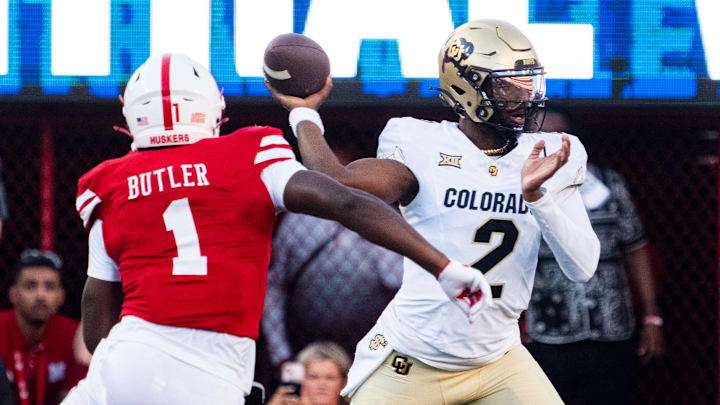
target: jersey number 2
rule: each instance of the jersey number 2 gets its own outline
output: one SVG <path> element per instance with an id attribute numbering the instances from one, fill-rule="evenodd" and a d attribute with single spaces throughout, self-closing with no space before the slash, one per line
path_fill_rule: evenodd
<path id="1" fill-rule="evenodd" d="M 185 198 L 172 201 L 163 214 L 166 231 L 172 231 L 175 240 L 178 256 L 173 258 L 173 275 L 207 275 L 207 257 L 200 254 L 200 247 L 198 235 L 194 219 L 189 204 L 188 198 Z"/>
<path id="2" fill-rule="evenodd" d="M 473 264 L 472 267 L 478 269 L 484 274 L 488 273 L 509 255 L 513 252 L 519 235 L 519 232 L 513 221 L 506 219 L 490 219 L 476 230 L 473 243 L 486 244 L 490 243 L 491 239 L 493 233 L 501 233 L 503 236 L 501 243 Z M 504 288 L 504 284 L 491 284 L 492 297 L 496 299 L 501 297 Z"/>

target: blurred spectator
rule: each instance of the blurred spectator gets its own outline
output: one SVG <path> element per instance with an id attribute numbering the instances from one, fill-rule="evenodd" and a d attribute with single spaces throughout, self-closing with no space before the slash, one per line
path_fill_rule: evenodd
<path id="1" fill-rule="evenodd" d="M 277 367 L 300 349 L 312 342 L 320 340 L 330 340 L 340 344 L 347 352 L 352 353 L 357 342 L 374 324 L 376 319 L 399 288 L 402 278 L 402 257 L 390 251 L 369 242 L 336 222 L 298 214 L 286 213 L 276 227 L 272 248 L 272 258 L 268 276 L 267 292 L 262 321 L 262 328 L 273 367 Z"/>
<path id="2" fill-rule="evenodd" d="M 643 228 L 622 176 L 610 169 L 602 169 L 589 165 L 585 182 L 580 189 L 593 227 L 601 243 L 601 254 L 597 272 L 587 284 L 574 283 L 564 277 L 546 244 L 542 244 L 531 302 L 526 315 L 527 333 L 533 341 L 527 345 L 564 400 L 569 403 L 594 404 L 629 404 L 633 371 L 638 356 L 642 365 L 664 354 L 663 321 L 658 312 L 651 270 L 649 251 Z M 638 293 L 643 315 L 637 343 L 633 338 L 636 323 L 628 280 L 628 274 Z M 543 131 L 567 132 L 570 128 L 565 118 L 557 114 L 548 114 Z"/>
<path id="3" fill-rule="evenodd" d="M 85 374 L 86 368 L 76 362 L 73 351 L 73 341 L 77 328 L 77 322 L 56 313 L 64 301 L 65 294 L 61 279 L 62 260 L 53 252 L 31 249 L 23 252 L 16 267 L 12 284 L 9 290 L 9 298 L 14 308 L 0 312 L 0 355 L 7 362 L 6 369 L 16 403 L 20 405 L 45 405 L 58 404 L 67 393 Z"/>
<path id="4" fill-rule="evenodd" d="M 9 214 L 6 195 L 3 178 L 2 171 L 2 162 L 0 159 L 0 242 L 2 239 L 3 227 L 4 223 L 7 219 Z"/>
<path id="5" fill-rule="evenodd" d="M 6 369 L 2 358 L 0 355 L 0 405 L 13 405 L 12 396 L 8 379 L 7 374 L 2 372 Z"/>
<path id="6" fill-rule="evenodd" d="M 347 375 L 350 365 L 350 359 L 346 352 L 338 344 L 331 342 L 316 342 L 308 346 L 298 354 L 297 360 L 305 366 L 305 377 L 302 383 L 301 394 L 300 398 L 291 394 L 292 387 L 280 386 L 267 405 L 342 405 L 347 403 L 339 394 L 346 382 Z"/>

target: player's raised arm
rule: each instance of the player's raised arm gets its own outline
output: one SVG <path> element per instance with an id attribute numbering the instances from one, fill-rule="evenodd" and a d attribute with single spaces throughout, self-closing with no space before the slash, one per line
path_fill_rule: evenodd
<path id="1" fill-rule="evenodd" d="M 283 198 L 285 207 L 291 211 L 337 221 L 372 242 L 406 256 L 437 277 L 443 289 L 450 299 L 455 301 L 467 313 L 471 316 L 488 304 L 491 296 L 490 287 L 482 274 L 447 258 L 444 254 L 431 245 L 418 233 L 392 208 L 375 197 L 362 191 L 345 187 L 322 173 L 303 170 L 294 174 L 286 185 Z M 459 297 L 466 290 L 475 294 Z M 477 304 L 478 299 L 483 302 Z"/>
<path id="2" fill-rule="evenodd" d="M 580 168 L 569 171 L 577 178 L 565 185 L 562 191 L 566 194 L 565 198 L 555 202 L 551 192 L 542 192 L 541 187 L 567 163 L 571 152 L 569 136 L 563 134 L 560 149 L 548 156 L 540 157 L 540 152 L 545 148 L 545 142 L 541 140 L 534 147 L 522 169 L 522 191 L 531 213 L 538 221 L 543 237 L 550 247 L 563 273 L 571 280 L 577 282 L 587 282 L 594 274 L 597 268 L 601 249 L 599 240 L 592 227 L 578 188 L 584 175 L 586 162 L 586 154 L 582 145 L 577 142 Z"/>
<path id="3" fill-rule="evenodd" d="M 317 110 L 328 95 L 332 88 L 332 81 L 329 75 L 326 84 L 320 91 L 305 98 L 290 96 L 280 93 L 266 81 L 266 85 L 271 93 L 284 107 L 290 111 L 290 122 L 294 133 L 298 138 L 299 149 L 305 166 L 309 168 L 326 174 L 344 185 L 363 190 L 376 196 L 388 203 L 399 202 L 406 205 L 414 198 L 418 191 L 418 182 L 414 175 L 404 164 L 393 160 L 368 158 L 355 161 L 346 166 L 342 165 L 330 148 L 324 137 L 324 129 Z"/>

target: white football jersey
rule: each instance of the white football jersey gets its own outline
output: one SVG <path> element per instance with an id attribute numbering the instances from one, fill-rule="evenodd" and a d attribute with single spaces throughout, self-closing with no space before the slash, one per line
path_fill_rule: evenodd
<path id="1" fill-rule="evenodd" d="M 405 219 L 433 245 L 450 257 L 482 271 L 492 287 L 494 301 L 472 324 L 458 307 L 448 299 L 433 276 L 412 261 L 405 259 L 402 287 L 377 322 L 390 346 L 397 351 L 417 358 L 435 367 L 448 370 L 462 370 L 487 364 L 497 359 L 520 342 L 518 319 L 522 311 L 526 309 L 531 295 L 541 236 L 540 228 L 521 196 L 521 169 L 536 142 L 544 138 L 546 155 L 553 153 L 561 147 L 561 133 L 525 133 L 519 136 L 517 147 L 502 157 L 490 157 L 483 153 L 460 131 L 456 122 L 432 122 L 410 118 L 396 118 L 389 121 L 379 139 L 378 157 L 399 160 L 413 172 L 419 184 L 418 194 L 409 205 L 399 207 Z M 555 193 L 583 182 L 587 157 L 584 147 L 576 137 L 570 135 L 571 149 L 569 160 L 543 187 L 545 192 Z"/>

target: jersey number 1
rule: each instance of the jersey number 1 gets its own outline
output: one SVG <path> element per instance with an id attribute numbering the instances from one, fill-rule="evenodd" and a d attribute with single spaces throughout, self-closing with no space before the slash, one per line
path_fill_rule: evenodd
<path id="1" fill-rule="evenodd" d="M 488 273 L 509 255 L 513 252 L 519 235 L 519 232 L 513 221 L 505 219 L 491 219 L 476 230 L 473 243 L 485 244 L 489 244 L 493 233 L 501 233 L 503 238 L 500 244 L 473 264 L 472 267 L 478 269 L 484 274 Z M 494 299 L 500 298 L 505 284 L 491 284 L 492 295 Z"/>
<path id="2" fill-rule="evenodd" d="M 172 231 L 177 248 L 178 256 L 173 258 L 173 275 L 207 275 L 207 257 L 200 254 L 200 245 L 196 227 L 189 204 L 188 198 L 173 200 L 163 214 L 163 218 L 166 226 L 166 231 Z"/>

